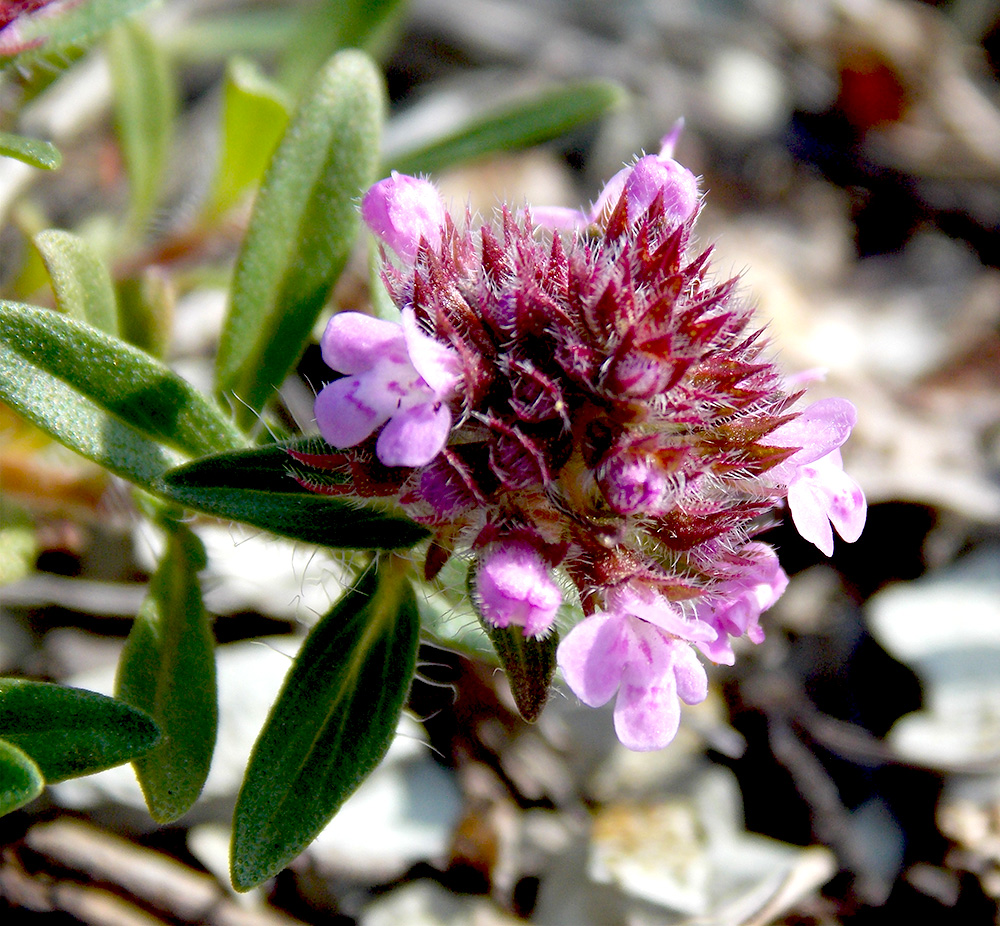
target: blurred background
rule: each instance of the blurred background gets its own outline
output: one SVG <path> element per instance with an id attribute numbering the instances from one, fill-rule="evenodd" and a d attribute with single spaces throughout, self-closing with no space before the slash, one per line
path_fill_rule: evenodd
<path id="1" fill-rule="evenodd" d="M 871 506 L 865 535 L 827 560 L 783 526 L 770 532 L 792 584 L 763 622 L 768 640 L 740 651 L 735 668 L 714 667 L 709 701 L 686 712 L 678 740 L 664 753 L 632 755 L 615 744 L 609 712 L 579 708 L 572 696 L 556 690 L 539 724 L 522 724 L 485 648 L 480 656 L 427 642 L 406 723 L 387 760 L 308 851 L 266 889 L 237 899 L 227 891 L 226 827 L 248 752 L 304 628 L 336 597 L 344 566 L 329 554 L 221 524 L 198 525 L 211 557 L 205 585 L 220 644 L 221 738 L 204 798 L 179 825 L 155 829 L 128 767 L 54 787 L 30 807 L 0 820 L 0 907 L 7 923 L 285 923 L 597 926 L 679 924 L 997 923 L 1000 892 L 1000 93 L 1000 9 L 988 0 L 410 0 L 371 43 L 385 69 L 392 109 L 384 146 L 401 151 L 502 103 L 585 77 L 612 80 L 628 94 L 611 113 L 533 149 L 492 154 L 433 174 L 450 200 L 487 214 L 503 200 L 576 206 L 593 199 L 606 178 L 685 119 L 676 157 L 701 177 L 707 197 L 697 230 L 719 276 L 740 275 L 788 372 L 823 371 L 812 397 L 846 396 L 858 407 L 858 424 L 844 452 L 846 470 L 863 486 Z M 127 493 L 97 469 L 59 450 L 0 407 L 0 671 L 110 691 L 116 658 L 153 564 L 155 539 L 138 525 Z M 147 218 L 145 247 L 118 259 L 115 276 L 164 291 L 174 319 L 166 356 L 191 381 L 205 384 L 225 300 L 223 286 L 247 219 L 239 209 L 210 233 L 190 233 L 190 217 L 214 171 L 223 72 L 229 55 L 247 56 L 293 93 L 328 51 L 317 31 L 325 4 L 170 0 L 142 13 L 180 91 L 163 199 Z M 82 229 L 99 242 L 111 215 L 126 203 L 123 157 L 114 129 L 110 84 L 99 47 L 67 64 L 23 109 L 19 127 L 58 141 L 65 165 L 49 177 L 0 160 L 0 296 L 50 304 L 29 237 L 46 226 Z M 309 353 L 282 393 L 286 420 L 308 430 L 319 359 Z M 364 255 L 336 292 L 340 308 L 365 300 Z M 0 87 L 0 106 L 23 103 L 11 81 Z"/>

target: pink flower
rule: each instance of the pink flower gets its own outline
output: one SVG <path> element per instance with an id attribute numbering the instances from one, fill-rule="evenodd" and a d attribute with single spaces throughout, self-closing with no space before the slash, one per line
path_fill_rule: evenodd
<path id="1" fill-rule="evenodd" d="M 600 223 L 617 205 L 623 194 L 626 196 L 628 222 L 633 223 L 643 216 L 658 196 L 662 196 L 665 217 L 671 225 L 681 224 L 695 213 L 700 197 L 697 179 L 693 173 L 671 157 L 683 124 L 681 120 L 661 141 L 661 149 L 658 154 L 642 156 L 634 164 L 619 171 L 609 180 L 588 212 L 560 207 L 532 208 L 532 220 L 545 227 L 566 230 L 584 230 L 592 225 Z"/>
<path id="2" fill-rule="evenodd" d="M 595 614 L 575 626 L 557 648 L 557 661 L 567 684 L 580 700 L 592 707 L 602 706 L 617 693 L 613 720 L 619 740 L 628 748 L 639 751 L 657 750 L 669 744 L 678 730 L 680 714 L 678 699 L 693 705 L 707 696 L 707 676 L 689 641 L 707 642 L 716 632 L 698 619 L 686 618 L 677 607 L 651 589 L 627 586 L 611 590 L 607 596 L 607 611 Z"/>
<path id="3" fill-rule="evenodd" d="M 795 478 L 789 483 L 787 500 L 795 527 L 803 538 L 814 544 L 827 556 L 832 555 L 834 547 L 832 526 L 846 542 L 854 542 L 860 537 L 866 521 L 867 507 L 864 493 L 856 481 L 844 472 L 840 450 L 835 450 L 818 460 L 801 466 Z"/>
<path id="4" fill-rule="evenodd" d="M 706 642 L 698 642 L 698 647 L 713 662 L 731 665 L 736 661 L 730 638 L 746 636 L 756 645 L 764 641 L 764 633 L 758 622 L 761 613 L 774 605 L 787 586 L 788 579 L 773 549 L 762 543 L 749 543 L 741 552 L 741 560 L 730 577 L 722 580 L 715 588 L 711 597 L 699 603 L 696 610 L 699 619 L 710 625 L 716 631 L 716 639 Z"/>
<path id="5" fill-rule="evenodd" d="M 321 341 L 323 359 L 332 369 L 348 374 L 324 387 L 315 401 L 316 420 L 324 440 L 341 449 L 359 444 L 381 427 L 375 450 L 380 461 L 387 466 L 421 466 L 430 462 L 445 446 L 453 420 L 446 401 L 460 380 L 457 353 L 421 332 L 411 310 L 405 310 L 401 326 L 354 312 L 339 313 L 330 320 Z"/>
<path id="6" fill-rule="evenodd" d="M 374 234 L 406 263 L 412 265 L 422 240 L 433 249 L 439 248 L 447 215 L 443 202 L 435 186 L 428 181 L 393 172 L 391 176 L 374 184 L 363 197 L 361 209 L 362 218 Z"/>
<path id="7" fill-rule="evenodd" d="M 512 624 L 522 626 L 525 637 L 543 637 L 550 631 L 562 598 L 561 590 L 552 577 L 547 564 L 527 542 L 514 541 L 493 549 L 480 560 L 476 574 L 476 588 L 479 600 L 479 609 L 484 619 L 496 627 L 503 628 Z"/>
<path id="8" fill-rule="evenodd" d="M 780 427 L 767 436 L 766 443 L 773 446 L 801 448 L 769 472 L 770 478 L 787 486 L 787 502 L 796 528 L 802 537 L 815 545 L 827 556 L 832 555 L 834 546 L 831 524 L 845 541 L 854 542 L 859 538 L 866 520 L 867 507 L 863 492 L 856 482 L 844 472 L 839 448 L 847 440 L 856 421 L 856 409 L 848 400 L 829 398 L 809 405 L 792 421 Z"/>

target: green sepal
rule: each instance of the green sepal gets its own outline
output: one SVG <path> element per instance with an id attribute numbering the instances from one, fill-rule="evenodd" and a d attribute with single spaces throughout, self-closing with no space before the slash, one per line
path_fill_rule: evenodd
<path id="1" fill-rule="evenodd" d="M 171 822 L 185 813 L 197 799 L 207 778 L 216 739 L 218 711 L 213 637 L 208 616 L 203 606 L 197 574 L 205 565 L 206 555 L 201 540 L 180 524 L 168 533 L 166 550 L 121 654 L 116 681 L 116 694 L 122 701 L 148 713 L 157 724 L 163 737 L 153 750 L 133 761 L 151 816 L 160 823 Z"/>
<path id="2" fill-rule="evenodd" d="M 410 563 L 390 555 L 370 567 L 310 633 L 297 656 L 253 750 L 235 810 L 231 865 L 232 881 L 237 890 L 246 891 L 277 873 L 308 845 L 383 758 L 393 738 L 414 672 L 420 627 L 415 595 L 408 577 Z"/>
<path id="3" fill-rule="evenodd" d="M 18 747 L 36 763 L 47 783 L 89 774 L 130 761 L 150 750 L 160 738 L 157 726 L 147 714 L 113 698 L 91 691 L 24 679 L 0 678 L 0 738 Z"/>

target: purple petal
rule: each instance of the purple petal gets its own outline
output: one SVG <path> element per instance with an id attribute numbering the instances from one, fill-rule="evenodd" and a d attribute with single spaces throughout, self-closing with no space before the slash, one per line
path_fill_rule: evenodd
<path id="1" fill-rule="evenodd" d="M 656 627 L 643 621 L 633 618 L 628 621 L 631 637 L 630 656 L 623 673 L 614 713 L 615 728 L 620 741 L 629 749 L 645 751 L 663 748 L 674 738 L 679 724 L 680 710 L 677 699 L 676 679 L 673 670 L 673 647 L 664 633 Z"/>
<path id="2" fill-rule="evenodd" d="M 618 587 L 608 594 L 607 599 L 609 610 L 635 616 L 671 634 L 692 642 L 712 640 L 715 635 L 714 630 L 702 621 L 685 615 L 679 607 L 648 586 L 635 586 L 630 584 Z"/>
<path id="3" fill-rule="evenodd" d="M 707 695 L 707 675 L 696 654 L 687 644 L 671 639 L 657 628 L 640 620 L 632 619 L 629 625 L 632 635 L 631 655 L 623 674 L 614 714 L 616 732 L 623 745 L 638 752 L 663 748 L 673 739 L 679 726 L 680 712 L 678 697 L 691 704 L 701 702 Z"/>
<path id="4" fill-rule="evenodd" d="M 730 635 L 724 630 L 720 628 L 716 630 L 717 635 L 715 639 L 710 641 L 696 643 L 698 649 L 715 664 L 731 666 L 735 664 L 735 656 Z"/>
<path id="5" fill-rule="evenodd" d="M 395 407 L 395 403 L 386 403 L 384 393 L 371 396 L 364 377 L 346 376 L 331 383 L 321 390 L 316 399 L 314 410 L 320 433 L 329 444 L 339 448 L 355 446 L 363 441 L 387 420 Z"/>
<path id="6" fill-rule="evenodd" d="M 530 219 L 535 226 L 555 231 L 585 231 L 591 223 L 591 217 L 580 210 L 556 206 L 540 207 L 532 206 L 530 210 Z"/>
<path id="7" fill-rule="evenodd" d="M 614 726 L 619 740 L 625 747 L 634 751 L 651 751 L 664 748 L 672 741 L 678 730 L 680 718 L 680 707 L 677 699 L 675 681 L 672 674 L 667 674 L 660 683 L 647 686 L 623 684 L 617 696 L 614 712 Z"/>
<path id="8" fill-rule="evenodd" d="M 452 417 L 447 405 L 427 402 L 409 408 L 394 415 L 381 431 L 376 446 L 376 454 L 383 464 L 390 467 L 399 466 L 415 467 L 429 464 L 445 446 L 451 429 Z"/>
<path id="9" fill-rule="evenodd" d="M 598 613 L 578 623 L 560 643 L 557 650 L 557 661 L 565 681 L 580 700 L 592 708 L 606 704 L 618 689 L 629 653 L 628 619 L 617 614 Z"/>
<path id="10" fill-rule="evenodd" d="M 856 408 L 851 402 L 838 398 L 828 398 L 809 405 L 793 420 L 775 430 L 764 439 L 763 443 L 772 446 L 801 448 L 795 454 L 770 471 L 771 476 L 780 482 L 789 481 L 794 475 L 795 467 L 817 460 L 843 445 L 849 437 L 857 418 Z"/>
<path id="11" fill-rule="evenodd" d="M 676 121 L 669 132 L 661 138 L 659 156 L 662 159 L 672 159 L 675 148 L 679 140 L 684 128 L 685 122 L 684 118 L 680 116 Z"/>
<path id="12" fill-rule="evenodd" d="M 356 312 L 344 312 L 335 315 L 331 318 L 321 338 L 322 357 L 325 363 L 333 369 L 346 374 L 356 374 L 368 371 L 379 361 L 388 358 L 406 362 L 406 346 L 402 329 L 399 325 Z"/>
<path id="13" fill-rule="evenodd" d="M 664 159 L 653 154 L 639 159 L 628 178 L 625 187 L 625 192 L 628 198 L 628 217 L 631 222 L 643 215 L 657 197 L 662 195 L 665 216 L 677 225 L 692 216 L 697 208 L 699 198 L 697 180 L 693 174 L 673 159 Z"/>
<path id="14" fill-rule="evenodd" d="M 706 671 L 694 650 L 689 646 L 679 643 L 673 647 L 673 670 L 676 680 L 678 697 L 687 704 L 692 705 L 704 701 L 708 693 L 708 680 Z"/>
<path id="15" fill-rule="evenodd" d="M 828 502 L 824 492 L 807 477 L 798 479 L 789 486 L 787 501 L 794 525 L 801 536 L 819 548 L 826 556 L 833 555 L 834 545 L 832 528 L 828 515 Z"/>
<path id="16" fill-rule="evenodd" d="M 445 207 L 435 186 L 428 181 L 393 172 L 391 176 L 373 185 L 363 197 L 361 209 L 362 217 L 372 232 L 402 259 L 412 265 L 422 239 L 433 248 L 439 248 L 442 237 L 442 229 L 447 219 Z"/>
<path id="17" fill-rule="evenodd" d="M 827 502 L 827 513 L 837 532 L 846 542 L 854 542 L 860 537 L 866 521 L 867 507 L 865 496 L 859 485 L 842 468 L 842 460 L 839 449 L 813 464 L 814 484 L 825 494 Z"/>
<path id="18" fill-rule="evenodd" d="M 634 167 L 625 167 L 620 170 L 608 180 L 590 210 L 590 222 L 597 222 L 605 211 L 613 209 L 617 204 L 625 188 L 626 182 Z"/>
<path id="19" fill-rule="evenodd" d="M 417 322 L 412 308 L 406 308 L 402 314 L 402 327 L 406 348 L 412 365 L 438 398 L 445 398 L 455 389 L 460 377 L 460 361 L 456 351 L 424 333 Z"/>

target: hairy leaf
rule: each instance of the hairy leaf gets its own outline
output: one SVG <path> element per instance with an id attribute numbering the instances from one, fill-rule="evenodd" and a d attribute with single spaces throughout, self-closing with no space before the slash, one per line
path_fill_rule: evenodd
<path id="1" fill-rule="evenodd" d="M 191 808 L 205 784 L 215 744 L 217 724 L 217 701 L 213 635 L 203 606 L 197 572 L 205 566 L 205 550 L 196 536 L 179 524 L 169 533 L 167 547 L 120 657 L 115 694 L 125 702 L 150 714 L 162 733 L 162 739 L 153 750 L 133 762 L 152 817 L 159 822 L 171 822 Z"/>
<path id="2" fill-rule="evenodd" d="M 415 668 L 419 623 L 414 592 L 406 574 L 408 563 L 389 556 L 377 566 L 373 565 L 310 633 L 292 667 L 281 692 L 256 743 L 236 806 L 232 850 L 232 877 L 235 888 L 246 891 L 279 871 L 311 842 L 349 796 L 382 759 L 391 743 Z"/>
<path id="3" fill-rule="evenodd" d="M 89 324 L 111 335 L 118 334 L 118 311 L 114 288 L 110 272 L 105 264 L 85 240 L 67 231 L 52 229 L 37 234 L 33 240 L 45 264 L 59 308 L 70 317 Z"/>
<path id="4" fill-rule="evenodd" d="M 287 53 L 280 66 L 280 77 L 283 83 L 294 91 L 298 91 L 331 54 L 344 48 L 360 48 L 374 55 L 381 39 L 398 17 L 404 5 L 402 0 L 315 0 L 310 4 L 303 5 L 296 31 L 287 45 Z"/>
<path id="5" fill-rule="evenodd" d="M 221 338 L 216 373 L 219 392 L 237 398 L 238 418 L 250 423 L 296 362 L 319 314 L 350 253 L 358 225 L 357 200 L 374 176 L 383 107 L 382 80 L 372 61 L 360 52 L 348 51 L 336 55 L 316 76 L 274 154 L 255 202 L 250 226 L 236 265 L 229 311 Z"/>
<path id="6" fill-rule="evenodd" d="M 63 443 L 116 473 L 143 485 L 181 461 L 179 454 L 194 457 L 240 446 L 244 438 L 201 393 L 147 354 L 93 328 L 53 312 L 22 304 L 0 302 L 0 398 Z"/>
<path id="7" fill-rule="evenodd" d="M 142 26 L 134 21 L 117 25 L 109 35 L 108 54 L 115 94 L 116 127 L 129 178 L 130 192 L 130 222 L 132 230 L 141 231 L 149 219 L 160 198 L 162 178 L 170 151 L 177 103 L 176 92 L 165 54 L 158 44 Z"/>
<path id="8" fill-rule="evenodd" d="M 166 473 L 155 487 L 161 494 L 187 507 L 262 528 L 276 534 L 326 546 L 353 549 L 400 549 L 412 546 L 428 536 L 427 531 L 403 515 L 308 491 L 294 477 L 294 462 L 287 452 L 289 447 L 307 448 L 315 444 L 315 438 L 256 449 L 216 455 L 193 462 Z"/>
<path id="9" fill-rule="evenodd" d="M 289 103 L 283 91 L 262 74 L 254 63 L 245 59 L 236 59 L 229 63 L 224 90 L 222 134 L 218 167 L 206 210 L 209 215 L 220 215 L 238 203 L 243 195 L 259 182 L 277 143 L 289 120 Z"/>
<path id="10" fill-rule="evenodd" d="M 13 744 L 0 739 L 0 817 L 26 804 L 41 794 L 44 787 L 44 781 L 41 771 L 33 760 L 20 749 Z"/>
<path id="11" fill-rule="evenodd" d="M 151 749 L 160 737 L 156 724 L 144 713 L 120 701 L 95 692 L 48 683 L 3 677 L 0 681 L 0 738 L 18 747 L 36 763 L 47 783 L 89 774 L 129 761 Z"/>

